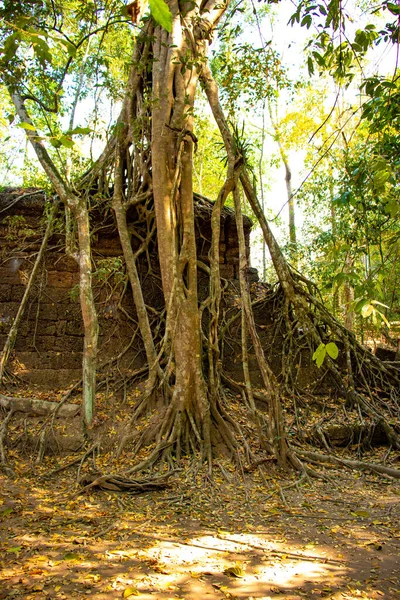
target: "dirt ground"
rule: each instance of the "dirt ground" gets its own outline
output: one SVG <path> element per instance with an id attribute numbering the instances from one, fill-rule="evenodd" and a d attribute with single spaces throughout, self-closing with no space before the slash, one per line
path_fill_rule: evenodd
<path id="1" fill-rule="evenodd" d="M 76 495 L 76 472 L 71 469 L 48 480 L 41 477 L 52 468 L 46 463 L 26 475 L 26 464 L 18 464 L 20 475 L 15 480 L 0 476 L 1 599 L 93 598 L 97 600 L 134 597 L 146 599 L 286 599 L 381 599 L 394 600 L 400 597 L 399 518 L 400 481 L 345 470 L 329 469 L 330 482 L 315 480 L 294 486 L 295 478 L 285 480 L 272 468 L 263 481 L 257 472 L 242 478 L 235 474 L 228 463 L 217 469 L 212 483 L 201 472 L 195 477 L 177 475 L 169 489 L 136 496 L 93 489 L 83 495 Z"/>

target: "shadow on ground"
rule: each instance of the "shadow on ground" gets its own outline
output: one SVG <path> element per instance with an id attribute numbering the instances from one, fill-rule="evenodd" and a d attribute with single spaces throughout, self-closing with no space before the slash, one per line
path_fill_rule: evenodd
<path id="1" fill-rule="evenodd" d="M 203 598 L 278 599 L 394 599 L 400 597 L 399 567 L 398 502 L 400 487 L 398 483 L 373 477 L 357 477 L 348 472 L 334 471 L 334 483 L 315 482 L 285 491 L 283 496 L 275 492 L 279 486 L 275 479 L 263 484 L 256 476 L 244 483 L 233 476 L 230 484 L 217 480 L 212 486 L 200 477 L 195 481 L 176 481 L 170 490 L 139 496 L 132 496 L 91 490 L 90 495 L 72 497 L 74 489 L 74 478 L 61 478 L 49 485 L 39 485 L 38 476 L 16 480 L 1 479 L 0 505 L 1 578 L 0 599 L 92 598 L 96 600 L 139 596 L 144 599 L 199 599 Z"/>

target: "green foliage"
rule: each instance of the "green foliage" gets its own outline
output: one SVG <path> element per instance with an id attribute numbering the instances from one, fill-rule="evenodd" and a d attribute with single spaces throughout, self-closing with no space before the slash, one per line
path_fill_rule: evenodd
<path id="1" fill-rule="evenodd" d="M 152 16 L 156 22 L 169 32 L 173 31 L 172 30 L 172 15 L 167 5 L 164 0 L 149 0 L 150 9 Z"/>
<path id="2" fill-rule="evenodd" d="M 2 223 L 6 225 L 8 228 L 13 229 L 20 229 L 20 228 L 25 226 L 26 220 L 24 216 L 22 215 L 10 215 L 3 218 Z"/>
<path id="3" fill-rule="evenodd" d="M 339 351 L 337 345 L 333 342 L 326 343 L 328 344 L 321 343 L 315 351 L 311 359 L 314 360 L 318 368 L 321 367 L 327 355 L 334 360 L 338 359 Z"/>
<path id="4" fill-rule="evenodd" d="M 2 224 L 6 225 L 7 228 L 6 239 L 10 241 L 29 237 L 35 235 L 35 231 L 33 230 L 27 225 L 25 217 L 22 215 L 9 215 L 2 220 Z"/>
<path id="5" fill-rule="evenodd" d="M 124 264 L 120 257 L 112 257 L 108 258 L 102 259 L 97 260 L 96 265 L 96 270 L 93 275 L 94 281 L 98 283 L 103 283 L 107 282 L 112 278 L 114 283 L 117 284 L 124 282 L 127 278 L 125 273 Z"/>
<path id="6" fill-rule="evenodd" d="M 397 76 L 388 78 L 375 77 L 364 82 L 363 88 L 369 94 L 363 107 L 361 123 L 354 129 L 355 119 L 345 121 L 348 117 L 339 116 L 339 122 L 334 121 L 319 133 L 329 139 L 330 131 L 336 127 L 341 131 L 341 144 L 331 149 L 325 160 L 321 160 L 302 189 L 300 198 L 313 220 L 313 226 L 308 225 L 308 248 L 310 264 L 309 275 L 318 281 L 327 300 L 336 303 L 337 316 L 344 316 L 350 311 L 356 315 L 356 326 L 361 333 L 366 329 L 378 332 L 383 325 L 388 327 L 391 320 L 398 319 L 400 312 L 400 300 L 397 282 L 400 275 L 399 252 L 400 229 L 398 220 L 400 163 L 398 153 L 399 114 L 397 103 Z M 344 295 L 346 285 L 356 299 L 349 304 Z M 348 115 L 355 111 L 349 106 Z M 319 222 L 314 219 L 319 215 Z"/>
<path id="7" fill-rule="evenodd" d="M 72 302 L 74 302 L 74 303 L 79 301 L 80 291 L 80 286 L 79 284 L 75 284 L 69 291 L 68 294 Z"/>
<path id="8" fill-rule="evenodd" d="M 132 49 L 132 37 L 129 32 L 130 26 L 123 16 L 123 6 L 120 0 L 101 0 L 95 4 L 81 0 L 58 0 L 57 4 L 37 2 L 16 3 L 5 0 L 0 7 L 0 68 L 2 81 L 9 89 L 18 91 L 28 104 L 34 125 L 21 123 L 20 127 L 26 130 L 37 130 L 41 139 L 48 142 L 48 151 L 57 167 L 64 171 L 66 156 L 71 157 L 75 167 L 79 168 L 83 164 L 79 157 L 80 148 L 84 143 L 81 136 L 90 135 L 93 141 L 101 136 L 105 126 L 99 118 L 102 95 L 114 100 L 119 100 L 123 93 L 125 81 L 121 74 L 127 73 Z M 66 131 L 65 123 L 72 109 L 85 120 L 72 128 L 72 131 Z M 79 94 L 78 107 L 74 107 L 75 94 Z M 85 101 L 91 96 L 90 108 Z"/>
<path id="9" fill-rule="evenodd" d="M 316 68 L 321 72 L 328 72 L 337 82 L 347 86 L 351 83 L 359 69 L 363 59 L 370 48 L 383 41 L 387 42 L 390 38 L 393 42 L 397 42 L 395 35 L 397 28 L 395 22 L 388 24 L 378 32 L 374 23 L 367 23 L 363 29 L 356 30 L 351 39 L 346 30 L 346 24 L 349 18 L 339 0 L 331 0 L 327 3 L 319 3 L 312 0 L 302 0 L 297 4 L 297 8 L 290 20 L 291 25 L 298 24 L 309 29 L 313 27 L 317 29 L 318 33 L 312 37 L 308 45 L 309 54 L 307 62 L 309 74 L 313 75 Z M 391 8 L 393 3 L 384 2 L 382 6 L 395 14 Z"/>
<path id="10" fill-rule="evenodd" d="M 225 170 L 221 162 L 221 136 L 214 122 L 200 110 L 195 111 L 195 133 L 198 140 L 197 147 L 193 157 L 194 177 L 194 190 L 203 195 L 212 199 L 216 199 L 224 181 L 225 175 Z"/>
<path id="11" fill-rule="evenodd" d="M 390 324 L 384 313 L 377 308 L 376 305 L 389 309 L 388 306 L 376 300 L 363 299 L 354 301 L 354 312 L 361 315 L 364 319 L 371 317 L 374 326 L 380 326 L 383 322 L 390 330 Z"/>

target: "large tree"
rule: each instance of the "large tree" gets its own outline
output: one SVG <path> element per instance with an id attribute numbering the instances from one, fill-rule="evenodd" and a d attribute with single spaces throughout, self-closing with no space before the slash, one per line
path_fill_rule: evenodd
<path id="1" fill-rule="evenodd" d="M 388 390 L 398 381 L 396 370 L 381 367 L 321 305 L 311 284 L 291 271 L 274 237 L 258 201 L 246 159 L 245 143 L 228 124 L 218 97 L 218 89 L 208 63 L 208 49 L 219 22 L 226 16 L 231 4 L 212 0 L 181 2 L 170 0 L 166 3 L 152 1 L 152 15 L 144 19 L 136 37 L 120 116 L 103 153 L 82 177 L 65 176 L 62 162 L 48 153 L 27 109 L 28 101 L 51 122 L 48 108 L 57 113 L 57 99 L 68 71 L 90 35 L 104 35 L 112 25 L 110 3 L 98 3 L 93 15 L 85 2 L 33 4 L 33 12 L 16 11 L 6 2 L 3 16 L 17 24 L 4 33 L 3 66 L 10 57 L 10 48 L 16 52 L 3 77 L 23 126 L 54 188 L 77 222 L 82 314 L 85 326 L 84 393 L 88 425 L 95 389 L 97 322 L 91 287 L 91 266 L 88 209 L 91 194 L 104 197 L 110 194 L 122 245 L 148 365 L 148 384 L 132 415 L 132 420 L 120 447 L 121 451 L 130 440 L 136 453 L 149 441 L 156 442 L 151 453 L 133 469 L 149 467 L 162 457 L 172 464 L 184 454 L 195 453 L 211 467 L 214 449 L 222 443 L 233 455 L 237 454 L 241 429 L 230 415 L 221 380 L 219 315 L 221 295 L 219 256 L 221 211 L 228 195 L 233 194 L 240 247 L 240 273 L 243 355 L 245 361 L 248 334 L 255 350 L 269 407 L 268 419 L 257 411 L 248 373 L 245 367 L 245 393 L 262 448 L 273 451 L 279 464 L 303 469 L 301 462 L 287 442 L 281 404 L 280 387 L 268 363 L 255 326 L 246 274 L 247 265 L 241 207 L 245 196 L 261 226 L 280 285 L 282 297 L 281 319 L 285 325 L 289 351 L 285 364 L 285 384 L 293 391 L 293 348 L 300 330 L 305 332 L 307 346 L 326 356 L 325 364 L 341 392 L 373 418 L 379 418 L 380 403 L 371 393 L 372 384 Z M 226 155 L 226 177 L 212 211 L 212 241 L 209 256 L 209 297 L 199 305 L 197 278 L 198 259 L 196 249 L 193 186 L 193 151 L 196 141 L 193 115 L 197 88 L 202 85 L 223 141 Z M 156 229 L 157 245 L 165 304 L 164 336 L 161 346 L 156 346 L 138 275 L 137 258 L 146 251 Z M 126 220 L 127 210 L 140 209 L 142 220 L 139 249 L 133 252 Z M 347 373 L 343 376 L 334 360 L 336 341 L 347 355 Z M 52 64 L 49 48 L 62 42 L 70 54 L 64 66 L 60 54 Z M 149 424 L 137 433 L 136 420 L 155 408 Z M 41 81 L 36 94 L 27 92 L 35 83 L 33 73 L 42 65 Z M 73 131 L 55 138 L 56 145 L 68 145 Z M 386 420 L 385 426 L 392 443 L 398 445 L 396 434 Z M 52 88 L 45 87 L 46 69 L 51 71 Z M 208 316 L 204 330 L 201 317 L 206 310 Z M 75 72 L 80 82 L 82 71 L 77 65 Z M 24 74 L 24 64 L 28 64 L 30 79 Z M 128 12 L 136 16 L 136 2 Z M 299 9 L 308 11 L 308 5 L 300 4 Z M 16 50 L 19 40 L 25 45 Z M 49 95 L 54 105 L 48 107 Z M 74 13 L 80 20 L 73 22 Z"/>

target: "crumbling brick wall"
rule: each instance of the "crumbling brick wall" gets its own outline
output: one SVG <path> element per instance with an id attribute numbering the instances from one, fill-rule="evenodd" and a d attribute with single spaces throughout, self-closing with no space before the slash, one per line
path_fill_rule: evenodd
<path id="1" fill-rule="evenodd" d="M 16 339 L 14 358 L 11 368 L 22 379 L 34 384 L 55 389 L 79 380 L 81 375 L 83 332 L 79 301 L 79 278 L 78 267 L 74 259 L 65 254 L 65 242 L 62 230 L 56 227 L 48 247 L 42 267 L 31 292 L 28 305 Z M 9 189 L 0 192 L 0 349 L 4 346 L 7 334 L 23 296 L 32 267 L 42 239 L 45 222 L 45 195 L 34 189 Z M 99 227 L 93 239 L 93 255 L 98 274 L 106 271 L 104 277 L 95 277 L 95 294 L 100 326 L 99 349 L 99 364 L 106 364 L 130 344 L 137 327 L 133 303 L 129 288 L 121 300 L 119 293 L 122 286 L 117 284 L 118 260 L 122 253 L 117 231 L 112 225 Z M 238 278 L 239 251 L 233 210 L 224 209 L 221 220 L 220 261 L 221 276 L 227 279 Z M 210 220 L 212 204 L 204 198 L 196 197 L 197 227 L 196 233 L 199 259 L 207 263 L 211 240 L 211 227 Z M 130 372 L 143 366 L 144 358 L 140 336 L 136 335 L 134 342 L 118 363 L 118 368 Z M 158 308 L 164 305 L 158 277 L 144 278 L 144 293 L 147 303 Z M 245 217 L 244 224 L 248 253 L 251 221 Z M 144 276 L 148 266 L 143 262 L 138 266 Z M 158 266 L 155 262 L 151 267 L 157 276 Z M 104 265 L 111 268 L 109 279 Z M 112 372 L 112 361 L 107 368 Z M 251 277 L 257 277 L 254 269 Z M 122 310 L 117 307 L 121 301 Z"/>

